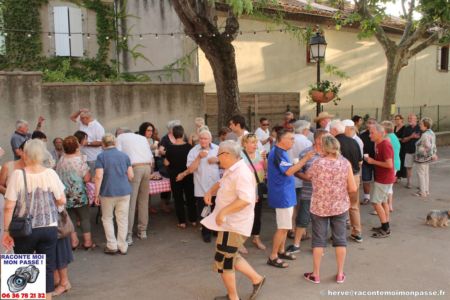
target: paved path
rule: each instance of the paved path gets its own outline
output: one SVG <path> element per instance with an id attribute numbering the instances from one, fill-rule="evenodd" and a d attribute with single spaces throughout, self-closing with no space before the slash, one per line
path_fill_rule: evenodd
<path id="1" fill-rule="evenodd" d="M 250 254 L 246 256 L 258 272 L 267 276 L 267 282 L 258 299 L 314 299 L 325 298 L 329 291 L 424 291 L 445 290 L 446 296 L 436 297 L 442 299 L 450 299 L 450 228 L 433 228 L 424 225 L 426 214 L 431 209 L 450 209 L 450 148 L 439 148 L 440 161 L 433 164 L 431 168 L 431 198 L 425 201 L 411 195 L 413 192 L 396 183 L 394 190 L 395 200 L 391 223 L 392 237 L 385 239 L 371 239 L 369 230 L 372 226 L 379 225 L 378 217 L 369 215 L 370 206 L 362 206 L 362 217 L 364 242 L 360 244 L 349 241 L 346 264 L 347 282 L 338 286 L 334 281 L 336 270 L 333 248 L 328 247 L 322 263 L 321 274 L 321 284 L 315 285 L 304 280 L 301 274 L 312 270 L 312 255 L 309 240 L 300 246 L 302 250 L 297 260 L 291 263 L 288 269 L 276 269 L 266 265 L 267 253 L 256 249 L 248 243 Z M 149 238 L 144 241 L 138 241 L 130 248 L 127 256 L 109 256 L 102 253 L 104 241 L 101 225 L 96 225 L 95 236 L 100 247 L 92 252 L 77 250 L 75 254 L 76 261 L 70 265 L 69 271 L 73 290 L 59 298 L 76 300 L 89 299 L 161 299 L 165 300 L 192 299 L 212 299 L 216 296 L 225 294 L 219 276 L 212 272 L 213 244 L 206 244 L 201 241 L 198 229 L 192 228 L 183 231 L 176 228 L 175 215 L 161 215 L 151 216 Z M 270 246 L 275 224 L 273 211 L 266 207 L 263 212 L 263 229 L 262 238 L 266 245 Z M 246 299 L 251 291 L 251 285 L 243 276 L 238 276 L 238 286 L 242 299 Z M 362 299 L 367 297 L 357 296 L 350 299 Z M 400 298 L 413 299 L 412 295 Z M 395 297 L 380 297 L 385 300 Z"/>

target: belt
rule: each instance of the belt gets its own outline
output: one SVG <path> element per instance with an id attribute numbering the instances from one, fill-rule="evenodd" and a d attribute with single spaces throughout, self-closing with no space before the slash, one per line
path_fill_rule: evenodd
<path id="1" fill-rule="evenodd" d="M 151 163 L 135 163 L 137 164 L 132 164 L 132 167 L 149 166 L 151 165 Z"/>

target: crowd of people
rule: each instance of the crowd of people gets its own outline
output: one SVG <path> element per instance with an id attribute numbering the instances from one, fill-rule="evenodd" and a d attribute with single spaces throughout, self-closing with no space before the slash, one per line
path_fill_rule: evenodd
<path id="1" fill-rule="evenodd" d="M 249 133 L 244 116 L 234 115 L 215 139 L 202 118 L 195 118 L 194 132 L 187 134 L 178 119 L 167 123 L 167 134 L 160 138 L 156 127 L 150 122 L 143 122 L 135 132 L 126 128 L 118 128 L 114 134 L 108 133 L 88 109 L 80 109 L 69 117 L 80 128 L 71 136 L 53 138 L 53 149 L 46 149 L 47 136 L 42 131 L 44 118 L 40 117 L 34 133 L 30 134 L 28 121 L 18 120 L 11 141 L 14 160 L 4 163 L 0 173 L 0 193 L 5 196 L 2 244 L 6 251 L 13 251 L 18 254 L 34 253 L 47 254 L 47 297 L 60 295 L 71 288 L 67 268 L 74 258 L 72 253 L 77 249 L 93 250 L 97 247 L 92 237 L 90 205 L 100 206 L 106 245 L 103 250 L 106 255 L 125 254 L 136 239 L 147 239 L 149 213 L 156 213 L 158 209 L 150 204 L 149 180 L 170 179 L 171 192 L 162 192 L 160 210 L 170 213 L 172 197 L 179 230 L 201 226 L 201 239 L 209 244 L 215 235 L 214 267 L 221 275 L 228 295 L 216 299 L 239 299 L 236 287 L 235 270 L 242 272 L 254 284 L 251 299 L 255 299 L 266 279 L 252 268 L 240 254 L 249 254 L 244 242 L 248 237 L 257 249 L 267 249 L 260 236 L 263 227 L 262 210 L 265 199 L 276 215 L 276 226 L 267 265 L 285 269 L 300 251 L 300 242 L 310 238 L 313 251 L 313 270 L 304 274 L 305 280 L 320 284 L 320 266 L 324 248 L 328 245 L 330 227 L 332 244 L 335 248 L 337 268 L 336 283 L 343 283 L 346 278 L 344 271 L 347 241 L 347 226 L 350 230 L 349 239 L 363 243 L 360 206 L 371 203 L 381 225 L 373 228 L 372 238 L 385 238 L 391 236 L 390 215 L 394 209 L 394 183 L 406 180 L 405 188 L 413 188 L 413 169 L 420 182 L 415 196 L 425 198 L 429 196 L 429 163 L 437 159 L 436 143 L 430 118 L 422 118 L 418 123 L 416 114 L 408 114 L 408 125 L 403 124 L 403 116 L 397 114 L 392 121 L 377 122 L 374 118 L 355 117 L 343 121 L 326 112 L 321 112 L 312 123 L 305 118 L 296 120 L 293 113 L 287 112 L 281 125 L 271 127 L 268 119 L 263 117 L 254 133 Z M 31 236 L 13 238 L 8 231 L 12 218 L 33 215 Z M 58 237 L 58 218 L 65 209 L 76 229 L 67 236 Z M 88 197 L 88 184 L 93 186 L 93 200 Z M 288 237 L 294 238 L 292 245 L 285 245 Z M 362 181 L 363 195 L 360 200 L 359 187 Z"/>

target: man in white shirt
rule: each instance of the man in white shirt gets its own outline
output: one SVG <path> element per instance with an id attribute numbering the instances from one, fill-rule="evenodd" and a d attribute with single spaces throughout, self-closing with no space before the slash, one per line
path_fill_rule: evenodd
<path id="1" fill-rule="evenodd" d="M 356 134 L 355 124 L 352 120 L 348 119 L 344 120 L 343 119 L 342 123 L 345 127 L 345 135 L 352 138 L 357 142 L 361 152 L 361 156 L 363 156 L 363 150 L 364 146 L 363 142 L 360 137 Z"/>
<path id="2" fill-rule="evenodd" d="M 91 113 L 88 109 L 81 109 L 73 113 L 70 117 L 71 120 L 79 125 L 79 130 L 85 132 L 87 135 L 87 144 L 83 148 L 83 152 L 87 157 L 87 162 L 90 168 L 91 176 L 94 176 L 95 170 L 95 162 L 97 158 L 98 154 L 102 152 L 102 144 L 101 140 L 105 134 L 105 131 L 103 127 L 98 121 L 94 119 Z"/>
<path id="3" fill-rule="evenodd" d="M 201 214 L 205 206 L 204 199 L 205 195 L 220 179 L 218 160 L 217 156 L 219 147 L 211 142 L 212 138 L 210 131 L 204 130 L 199 133 L 199 144 L 192 148 L 189 153 L 187 159 L 187 169 L 177 176 L 177 181 L 181 181 L 185 177 L 190 174 L 194 174 L 194 195 L 196 199 L 199 219 L 201 220 L 202 218 Z M 202 240 L 207 243 L 211 242 L 211 230 L 204 226 L 202 228 Z M 211 210 L 214 210 L 214 196 L 212 200 Z"/>
<path id="4" fill-rule="evenodd" d="M 149 191 L 149 183 L 151 172 L 151 166 L 153 162 L 153 157 L 147 139 L 143 136 L 131 132 L 130 130 L 119 128 L 116 132 L 116 148 L 129 156 L 132 165 L 134 176 L 131 182 L 132 192 L 130 199 L 128 226 L 127 242 L 129 245 L 133 245 L 132 235 L 135 215 L 136 203 L 138 207 L 137 237 L 140 239 L 147 239 Z"/>
<path id="5" fill-rule="evenodd" d="M 230 119 L 229 123 L 229 127 L 234 134 L 236 135 L 238 144 L 242 147 L 242 137 L 250 133 L 246 129 L 246 123 L 245 118 L 241 115 L 235 115 Z M 258 145 L 258 151 L 263 151 L 264 149 L 262 143 L 258 139 L 257 147 Z"/>
<path id="6" fill-rule="evenodd" d="M 256 272 L 243 257 L 240 256 L 238 249 L 242 246 L 245 239 L 251 235 L 254 217 L 254 209 L 256 198 L 256 181 L 253 173 L 241 157 L 241 149 L 240 145 L 233 141 L 225 141 L 220 144 L 217 157 L 221 165 L 225 170 L 224 174 L 221 180 L 212 187 L 205 195 L 204 200 L 206 204 L 211 205 L 213 195 L 217 194 L 216 201 L 216 206 L 213 212 L 208 216 L 202 220 L 201 224 L 212 230 L 218 231 L 218 236 L 216 240 L 216 248 L 214 268 L 221 276 L 227 291 L 227 295 L 222 297 L 217 297 L 214 299 L 233 300 L 240 299 L 237 292 L 235 270 L 242 272 L 246 277 L 250 279 L 253 285 L 253 291 L 249 299 L 255 299 L 266 279 Z"/>
<path id="7" fill-rule="evenodd" d="M 269 128 L 270 124 L 268 119 L 264 117 L 260 119 L 260 127 L 256 129 L 255 133 L 258 139 L 261 143 L 265 152 L 268 154 L 270 151 L 271 145 L 273 141 L 273 139 L 271 136 Z"/>

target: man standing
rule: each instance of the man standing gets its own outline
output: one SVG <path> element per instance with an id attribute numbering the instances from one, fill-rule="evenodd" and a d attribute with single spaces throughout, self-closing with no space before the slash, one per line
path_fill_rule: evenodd
<path id="1" fill-rule="evenodd" d="M 360 135 L 360 137 L 363 142 L 363 156 L 367 155 L 373 159 L 375 155 L 375 147 L 374 143 L 370 138 L 370 128 L 378 122 L 373 118 L 369 118 L 366 122 L 366 129 Z M 362 204 L 368 204 L 370 201 L 370 197 L 371 183 L 373 179 L 373 166 L 369 164 L 364 159 L 362 167 L 362 178 L 364 195 L 363 196 L 363 200 Z"/>
<path id="2" fill-rule="evenodd" d="M 350 223 L 352 230 L 350 237 L 353 240 L 360 243 L 363 241 L 362 234 L 362 230 L 360 218 L 359 188 L 360 178 L 359 180 L 360 168 L 362 161 L 361 151 L 356 141 L 352 138 L 345 135 L 345 126 L 340 120 L 333 120 L 330 125 L 330 133 L 339 141 L 341 154 L 349 161 L 352 167 L 355 183 L 358 188 L 357 188 L 356 192 L 349 194 L 350 202 L 350 207 L 349 211 Z"/>
<path id="3" fill-rule="evenodd" d="M 290 125 L 292 120 L 294 120 L 294 115 L 291 111 L 287 111 L 285 114 L 283 126 L 284 129 L 288 129 L 292 126 Z"/>
<path id="4" fill-rule="evenodd" d="M 294 144 L 294 135 L 290 132 L 283 129 L 277 132 L 277 143 L 270 152 L 268 159 L 268 202 L 270 207 L 275 208 L 276 213 L 277 229 L 274 235 L 272 251 L 268 259 L 267 264 L 280 268 L 285 268 L 289 266 L 281 259 L 293 260 L 297 259 L 294 255 L 285 251 L 285 244 L 287 233 L 293 227 L 292 220 L 294 207 L 297 203 L 295 188 L 294 174 L 300 170 L 313 155 L 313 151 L 309 153 L 297 163 L 293 164 L 290 160 L 288 152 Z"/>
<path id="5" fill-rule="evenodd" d="M 147 141 L 145 137 L 131 132 L 130 130 L 119 128 L 116 132 L 117 139 L 116 144 L 116 148 L 129 156 L 132 167 L 134 176 L 131 182 L 132 190 L 130 201 L 128 223 L 127 241 L 128 245 L 133 245 L 132 235 L 134 223 L 136 206 L 137 204 L 138 210 L 137 235 L 138 239 L 146 239 L 147 237 L 148 216 L 149 212 L 148 208 L 149 198 L 149 183 L 151 171 L 151 166 L 153 162 L 153 156 Z"/>
<path id="6" fill-rule="evenodd" d="M 273 138 L 271 137 L 269 128 L 270 124 L 268 119 L 264 117 L 260 119 L 260 127 L 256 129 L 255 133 L 258 139 L 261 143 L 263 146 L 263 150 L 267 153 L 271 152 L 270 151 L 272 142 L 273 142 Z"/>
<path id="7" fill-rule="evenodd" d="M 345 127 L 345 135 L 352 138 L 357 142 L 360 149 L 361 155 L 362 157 L 364 153 L 364 144 L 360 137 L 357 135 L 357 131 L 355 127 L 355 123 L 351 120 L 347 119 L 345 120 L 343 120 L 342 123 Z"/>
<path id="8" fill-rule="evenodd" d="M 91 112 L 87 109 L 81 109 L 71 114 L 70 118 L 73 122 L 77 123 L 79 127 L 79 130 L 84 132 L 88 135 L 87 140 L 87 144 L 83 148 L 83 152 L 87 157 L 87 163 L 90 168 L 91 172 L 91 176 L 93 176 L 95 167 L 95 162 L 97 158 L 98 154 L 102 152 L 102 138 L 105 134 L 105 131 L 103 127 L 97 120 L 93 119 Z"/>
<path id="9" fill-rule="evenodd" d="M 331 119 L 335 116 L 333 115 L 332 115 L 327 112 L 321 112 L 314 120 L 314 121 L 317 125 L 316 128 L 319 129 L 324 129 L 328 131 L 330 131 L 330 125 Z"/>
<path id="10" fill-rule="evenodd" d="M 421 134 L 420 128 L 417 122 L 417 116 L 413 113 L 408 114 L 408 121 L 409 125 L 405 128 L 403 137 L 401 140 L 402 143 L 404 143 L 405 156 L 404 165 L 406 169 L 407 181 L 406 188 L 412 188 L 412 168 L 414 164 L 414 156 L 416 149 L 416 143 L 420 137 L 420 132 Z"/>
<path id="11" fill-rule="evenodd" d="M 229 123 L 229 127 L 234 135 L 237 137 L 237 141 L 240 146 L 242 143 L 242 137 L 250 133 L 246 129 L 246 123 L 245 118 L 241 115 L 235 115 L 230 119 Z M 258 148 L 259 152 L 260 151 L 264 150 L 263 146 L 260 140 L 259 139 L 257 144 Z"/>
<path id="12" fill-rule="evenodd" d="M 375 227 L 371 229 L 376 232 L 371 237 L 378 238 L 390 237 L 389 215 L 390 211 L 388 201 L 389 193 L 392 189 L 395 180 L 394 157 L 393 148 L 389 140 L 384 138 L 385 134 L 385 129 L 381 125 L 377 124 L 370 128 L 370 138 L 375 144 L 375 158 L 373 158 L 366 156 L 365 159 L 369 165 L 374 165 L 375 173 L 375 181 L 371 201 L 381 222 L 381 227 Z"/>
<path id="13" fill-rule="evenodd" d="M 27 121 L 23 120 L 20 120 L 16 121 L 16 129 L 14 133 L 12 135 L 10 141 L 14 157 L 14 160 L 19 160 L 20 158 L 20 145 L 27 140 L 31 139 L 31 135 L 29 132 L 29 125 Z M 42 126 L 42 124 L 45 119 L 41 116 L 38 119 L 37 125 L 36 127 L 36 131 L 40 131 Z"/>
<path id="14" fill-rule="evenodd" d="M 207 205 L 212 205 L 212 196 L 217 194 L 215 210 L 200 222 L 211 230 L 218 231 L 218 236 L 216 240 L 216 248 L 214 269 L 221 275 L 228 294 L 222 297 L 216 297 L 215 300 L 239 300 L 236 284 L 235 270 L 242 272 L 246 277 L 250 279 L 253 285 L 253 292 L 249 299 L 255 299 L 265 281 L 266 278 L 257 273 L 239 253 L 238 250 L 243 244 L 246 238 L 250 237 L 254 218 L 254 209 L 256 197 L 256 182 L 252 172 L 241 158 L 241 148 L 239 144 L 233 141 L 225 141 L 220 144 L 217 157 L 221 166 L 225 171 L 222 179 L 211 188 L 205 195 L 204 200 Z"/>

